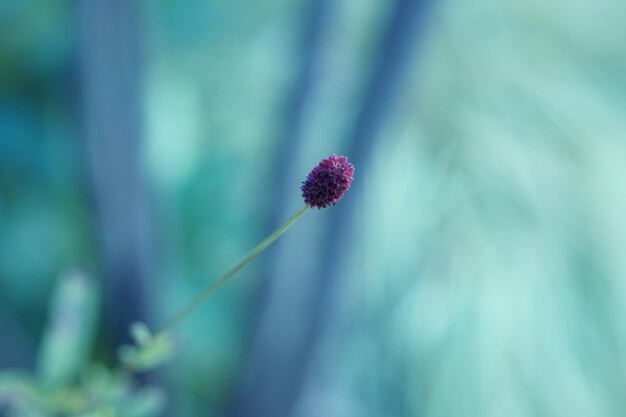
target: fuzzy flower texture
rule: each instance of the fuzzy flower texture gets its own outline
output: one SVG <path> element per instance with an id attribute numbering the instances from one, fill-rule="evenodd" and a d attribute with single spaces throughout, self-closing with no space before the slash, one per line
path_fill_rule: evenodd
<path id="1" fill-rule="evenodd" d="M 307 205 L 320 209 L 334 205 L 338 202 L 349 188 L 353 180 L 354 166 L 350 163 L 346 157 L 333 154 L 322 160 L 308 175 L 301 188 L 303 197 Z"/>

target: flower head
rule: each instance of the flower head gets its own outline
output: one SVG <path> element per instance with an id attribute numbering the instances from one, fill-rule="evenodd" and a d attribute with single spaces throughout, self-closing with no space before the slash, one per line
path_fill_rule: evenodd
<path id="1" fill-rule="evenodd" d="M 334 205 L 338 202 L 349 188 L 353 180 L 354 166 L 350 163 L 346 157 L 333 154 L 324 159 L 316 166 L 311 171 L 303 183 L 301 188 L 303 197 L 307 205 L 317 208 L 323 208 Z"/>

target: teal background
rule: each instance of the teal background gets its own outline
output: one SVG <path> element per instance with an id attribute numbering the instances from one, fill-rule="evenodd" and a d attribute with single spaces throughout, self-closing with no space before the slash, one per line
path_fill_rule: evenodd
<path id="1" fill-rule="evenodd" d="M 302 205 L 299 187 L 311 167 L 332 152 L 348 156 L 356 165 L 354 186 L 336 207 L 307 213 L 281 240 L 208 301 L 177 330 L 179 353 L 170 364 L 135 381 L 135 387 L 157 387 L 166 406 L 152 415 L 195 416 L 412 416 L 434 417 L 479 416 L 622 416 L 626 411 L 626 185 L 626 4 L 620 0 L 391 1 L 357 0 L 180 1 L 176 2 L 1 0 L 0 5 L 0 371 L 39 374 L 43 381 L 66 381 L 63 372 L 45 366 L 74 351 L 63 348 L 42 351 L 54 292 L 64 276 L 81 272 L 97 296 L 88 291 L 89 317 L 97 310 L 87 341 L 73 353 L 81 370 L 96 362 L 113 367 L 116 347 L 128 341 L 128 324 L 139 319 L 154 329 Z M 17 415 L 49 415 L 30 410 Z"/>

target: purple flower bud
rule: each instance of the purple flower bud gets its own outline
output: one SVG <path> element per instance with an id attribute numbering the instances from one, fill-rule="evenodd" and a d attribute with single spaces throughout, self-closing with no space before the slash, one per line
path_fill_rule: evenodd
<path id="1" fill-rule="evenodd" d="M 354 166 L 350 163 L 346 157 L 332 154 L 327 158 L 323 159 L 318 165 L 311 170 L 301 188 L 303 197 L 307 205 L 317 208 L 323 208 L 334 205 L 338 202 L 349 188 L 353 180 Z"/>

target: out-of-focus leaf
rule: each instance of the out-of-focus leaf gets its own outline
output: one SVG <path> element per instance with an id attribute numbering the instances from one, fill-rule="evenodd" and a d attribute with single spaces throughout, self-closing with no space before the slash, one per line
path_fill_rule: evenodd
<path id="1" fill-rule="evenodd" d="M 101 365 L 92 365 L 83 376 L 81 381 L 83 386 L 86 391 L 88 397 L 95 403 L 106 403 L 113 402 L 122 397 L 130 388 L 130 381 L 127 373 L 119 371 L 112 371 Z"/>
<path id="2" fill-rule="evenodd" d="M 90 352 L 93 340 L 98 300 L 97 291 L 92 280 L 81 272 L 73 271 L 61 279 L 50 306 L 50 322 L 43 338 L 38 363 L 38 371 L 42 384 L 47 387 L 59 387 L 67 384 L 76 377 L 83 366 Z"/>
<path id="3" fill-rule="evenodd" d="M 45 416 L 44 412 L 39 412 L 37 404 L 41 402 L 41 397 L 35 380 L 30 376 L 22 372 L 5 371 L 0 374 L 0 415 L 15 416 L 29 415 L 38 416 Z"/>
<path id="4" fill-rule="evenodd" d="M 42 387 L 38 379 L 27 373 L 16 371 L 5 371 L 0 374 L 0 416 L 23 417 L 48 416 L 72 416 L 88 410 L 90 402 L 85 390 L 78 388 L 54 388 Z"/>
<path id="5" fill-rule="evenodd" d="M 136 322 L 131 325 L 130 330 L 131 335 L 136 344 L 140 346 L 144 346 L 148 344 L 152 339 L 152 335 L 146 324 L 141 322 Z"/>
<path id="6" fill-rule="evenodd" d="M 163 409 L 165 402 L 165 396 L 161 390 L 151 387 L 136 389 L 131 382 L 130 375 L 124 371 L 116 370 L 110 370 L 102 366 L 94 366 L 84 376 L 83 383 L 92 408 L 87 412 L 78 415 L 82 417 L 103 417 L 107 416 L 132 417 L 149 417 L 158 415 Z"/>
<path id="7" fill-rule="evenodd" d="M 167 332 L 160 332 L 152 335 L 144 323 L 134 323 L 131 327 L 130 332 L 135 342 L 135 345 L 125 345 L 120 347 L 119 352 L 120 361 L 128 368 L 135 371 L 142 371 L 154 368 L 159 366 L 170 360 L 174 353 L 175 349 L 175 345 L 171 335 Z"/>

